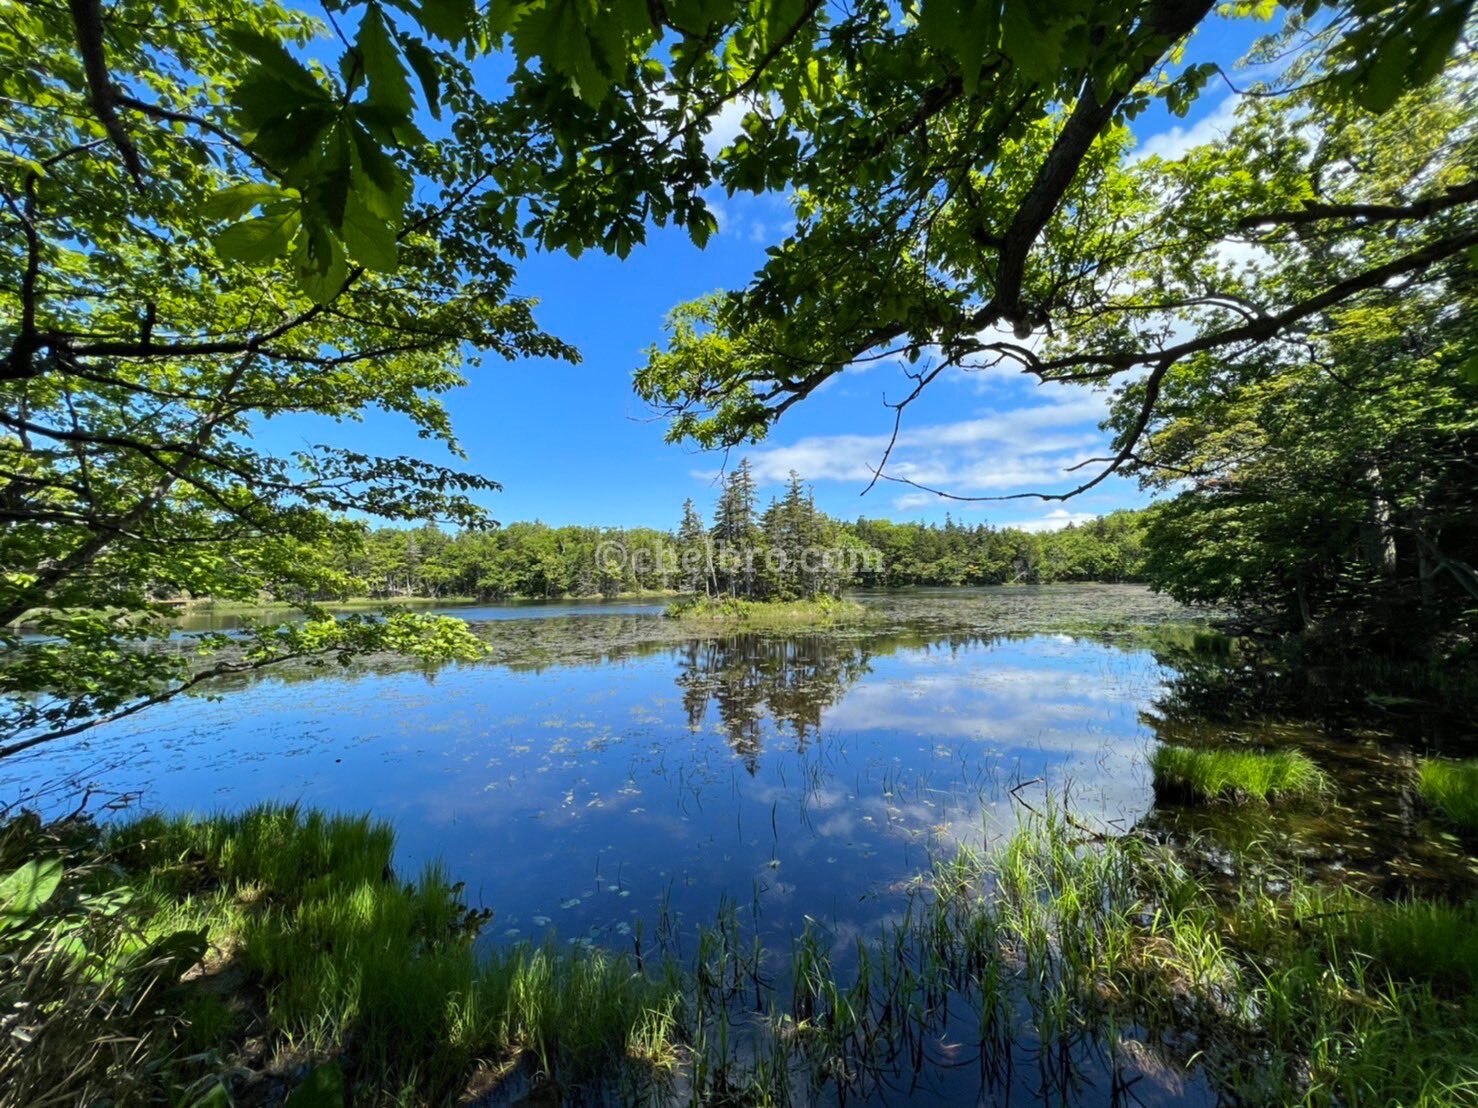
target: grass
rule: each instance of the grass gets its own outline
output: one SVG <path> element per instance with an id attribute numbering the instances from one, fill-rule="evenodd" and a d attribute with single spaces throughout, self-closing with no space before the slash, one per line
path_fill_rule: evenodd
<path id="1" fill-rule="evenodd" d="M 668 618 L 697 625 L 756 630 L 827 627 L 864 622 L 868 617 L 868 610 L 861 604 L 851 600 L 826 596 L 790 601 L 758 601 L 735 597 L 700 597 L 684 598 L 668 606 L 665 613 Z"/>
<path id="2" fill-rule="evenodd" d="M 1450 1105 L 1478 1102 L 1478 906 L 1374 899 L 1271 871 L 1227 895 L 1197 881 L 1169 848 L 1133 836 L 1107 837 L 1052 806 L 1026 818 L 1013 836 L 990 853 L 961 848 L 918 878 L 895 920 L 850 947 L 814 923 L 794 939 L 788 958 L 747 933 L 733 904 L 722 905 L 679 967 L 583 947 L 514 946 L 479 957 L 473 940 L 486 914 L 470 910 L 436 867 L 405 883 L 390 873 L 391 833 L 373 821 L 270 806 L 232 817 L 144 819 L 108 832 L 81 821 L 49 829 L 26 817 L 0 827 L 0 875 L 23 859 L 62 859 L 65 876 L 27 915 L 24 929 L 0 924 L 1 1104 L 193 1102 L 218 1085 L 242 1103 L 272 1102 L 330 1063 L 356 1104 L 447 1104 L 492 1091 L 500 1081 L 541 1074 L 556 1101 L 591 1086 L 615 1102 L 783 1104 L 866 1099 L 918 1076 L 946 1041 L 979 1054 L 968 1063 L 997 1099 L 1069 1100 L 1082 1085 L 1075 1057 L 1130 1081 L 1148 1052 L 1166 1075 L 1198 1070 L 1216 1097 L 1233 1103 Z"/>
<path id="3" fill-rule="evenodd" d="M 1203 749 L 1167 744 L 1156 748 L 1150 760 L 1156 794 L 1163 797 L 1193 801 L 1252 801 L 1264 803 L 1281 799 L 1303 799 L 1325 794 L 1330 787 L 1328 776 L 1300 751 L 1259 752 L 1227 749 Z"/>
<path id="4" fill-rule="evenodd" d="M 1421 763 L 1418 773 L 1418 791 L 1423 800 L 1455 824 L 1469 831 L 1478 831 L 1478 760 L 1461 761 L 1427 760 Z"/>
<path id="5" fill-rule="evenodd" d="M 34 825 L 28 837 L 11 826 L 0 863 L 47 853 L 65 859 L 67 876 L 38 912 L 35 934 L 22 943 L 0 934 L 0 958 L 26 971 L 0 986 L 4 1012 L 26 1006 L 38 1016 L 27 1046 L 8 1034 L 0 1045 L 0 1104 L 73 1104 L 118 1097 L 120 1070 L 129 1073 L 133 1100 L 178 1099 L 224 1084 L 239 1096 L 244 1085 L 292 1082 L 305 1065 L 333 1060 L 359 1103 L 442 1103 L 459 1099 L 472 1084 L 520 1069 L 570 1083 L 635 1079 L 671 1065 L 670 1012 L 676 1001 L 671 981 L 639 975 L 625 957 L 595 952 L 574 957 L 547 947 L 518 947 L 484 959 L 473 943 L 488 913 L 469 909 L 437 866 L 404 883 L 392 873 L 393 834 L 378 821 L 268 806 L 231 817 L 144 819 L 107 832 L 87 825 L 69 830 L 70 844 Z"/>

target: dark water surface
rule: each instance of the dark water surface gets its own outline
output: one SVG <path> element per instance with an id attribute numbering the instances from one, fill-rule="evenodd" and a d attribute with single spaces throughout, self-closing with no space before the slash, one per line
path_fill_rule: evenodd
<path id="1" fill-rule="evenodd" d="M 372 813 L 394 822 L 402 872 L 436 858 L 495 914 L 488 942 L 544 937 L 628 949 L 640 928 L 676 948 L 725 901 L 779 948 L 810 925 L 843 951 L 899 912 L 907 882 L 960 842 L 979 847 L 1014 828 L 1018 799 L 1068 791 L 1078 814 L 1126 830 L 1137 825 L 1169 836 L 1231 829 L 1282 846 L 1304 863 L 1381 884 L 1449 884 L 1472 877 L 1468 853 L 1414 812 L 1402 765 L 1432 737 L 1401 720 L 1340 735 L 1310 724 L 1264 723 L 1233 738 L 1303 747 L 1342 781 L 1341 800 L 1313 814 L 1267 811 L 1249 816 L 1155 809 L 1146 759 L 1156 740 L 1227 731 L 1195 697 L 1208 685 L 1186 611 L 1134 587 L 1062 586 L 1036 589 L 928 590 L 864 597 L 874 616 L 865 627 L 818 634 L 717 634 L 695 637 L 644 602 L 456 608 L 493 645 L 489 661 L 426 672 L 399 662 L 278 674 L 227 688 L 218 699 L 189 698 L 0 766 L 0 799 L 81 782 L 149 809 L 235 810 L 267 799 Z M 1139 1086 L 1144 1103 L 1204 1103 L 1206 1090 L 1150 1081 Z M 1120 1103 L 1089 1086 L 1074 1103 Z M 1231 864 L 1209 846 L 1209 863 Z"/>

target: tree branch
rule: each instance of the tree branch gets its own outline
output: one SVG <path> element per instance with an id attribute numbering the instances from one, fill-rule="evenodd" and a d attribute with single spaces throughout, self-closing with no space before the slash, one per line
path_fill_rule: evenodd
<path id="1" fill-rule="evenodd" d="M 103 19 L 99 0 L 68 0 L 88 88 L 90 104 L 135 182 L 142 188 L 144 169 L 137 150 L 116 112 L 118 92 L 112 82 L 105 55 Z"/>

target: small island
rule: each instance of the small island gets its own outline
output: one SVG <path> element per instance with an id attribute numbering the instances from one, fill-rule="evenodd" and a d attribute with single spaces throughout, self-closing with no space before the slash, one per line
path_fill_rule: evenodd
<path id="1" fill-rule="evenodd" d="M 731 596 L 708 597 L 699 595 L 682 599 L 671 603 L 665 610 L 666 617 L 692 624 L 758 630 L 777 628 L 792 630 L 810 627 L 830 628 L 867 622 L 869 615 L 866 607 L 857 601 L 828 595 L 792 600 L 755 600 Z"/>
<path id="2" fill-rule="evenodd" d="M 665 616 L 689 623 L 744 629 L 828 627 L 865 621 L 868 611 L 860 604 L 840 595 L 880 555 L 817 508 L 813 493 L 792 470 L 782 497 L 772 500 L 764 512 L 757 515 L 755 481 L 748 459 L 743 459 L 722 481 L 712 527 L 706 528 L 691 498 L 684 505 L 683 516 L 669 560 L 675 565 L 686 596 L 667 606 Z"/>

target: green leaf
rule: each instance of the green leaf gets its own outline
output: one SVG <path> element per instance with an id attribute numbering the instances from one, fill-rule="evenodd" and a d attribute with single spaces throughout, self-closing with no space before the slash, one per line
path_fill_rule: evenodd
<path id="1" fill-rule="evenodd" d="M 1412 61 L 1405 79 L 1409 88 L 1417 88 L 1436 77 L 1459 41 L 1470 3 L 1459 1 L 1447 4 L 1445 9 L 1419 23 L 1420 36 L 1414 46 Z"/>
<path id="2" fill-rule="evenodd" d="M 341 123 L 332 131 L 327 144 L 327 151 L 318 163 L 313 188 L 309 195 L 317 214 L 323 217 L 331 227 L 339 227 L 343 224 L 346 201 L 351 185 L 353 161 L 351 150 L 351 138 L 349 130 Z"/>
<path id="3" fill-rule="evenodd" d="M 239 219 L 260 205 L 287 197 L 288 193 L 278 185 L 262 182 L 249 182 L 221 189 L 211 195 L 201 206 L 201 214 L 211 219 L 234 220 Z"/>
<path id="4" fill-rule="evenodd" d="M 1356 90 L 1359 103 L 1369 111 L 1379 114 L 1391 108 L 1404 92 L 1408 57 L 1404 42 L 1388 39 L 1382 44 Z"/>
<path id="5" fill-rule="evenodd" d="M 377 7 L 370 7 L 360 26 L 356 47 L 360 53 L 368 80 L 370 100 L 379 108 L 393 116 L 409 119 L 414 105 L 410 84 L 398 50 L 391 36 L 389 28 Z"/>
<path id="6" fill-rule="evenodd" d="M 717 220 L 705 207 L 690 214 L 687 223 L 687 230 L 690 238 L 696 246 L 701 249 L 705 247 L 710 238 L 719 228 Z"/>
<path id="7" fill-rule="evenodd" d="M 367 268 L 380 272 L 392 272 L 397 266 L 397 243 L 394 228 L 368 208 L 357 191 L 351 191 L 347 197 L 342 228 L 344 245 L 352 257 Z"/>
<path id="8" fill-rule="evenodd" d="M 325 225 L 313 222 L 304 226 L 304 232 L 299 238 L 294 257 L 294 267 L 299 286 L 318 304 L 328 303 L 341 292 L 348 274 L 347 261 L 342 246 Z"/>
<path id="9" fill-rule="evenodd" d="M 13 166 L 41 178 L 46 175 L 45 169 L 41 163 L 9 150 L 0 149 L 0 164 Z"/>
<path id="10" fill-rule="evenodd" d="M 218 1083 L 192 1103 L 191 1108 L 229 1108 L 231 1101 L 229 1094 L 224 1084 Z"/>
<path id="11" fill-rule="evenodd" d="M 287 51 L 281 40 L 256 31 L 234 27 L 223 32 L 223 37 L 254 59 L 281 86 L 285 86 L 305 96 L 325 97 L 325 91 L 313 73 Z"/>
<path id="12" fill-rule="evenodd" d="M 329 1063 L 312 1070 L 307 1077 L 285 1100 L 282 1108 L 344 1108 L 345 1092 L 342 1072 L 337 1063 Z"/>
<path id="13" fill-rule="evenodd" d="M 217 234 L 213 240 L 217 255 L 227 261 L 236 261 L 254 265 L 264 263 L 285 255 L 301 222 L 301 212 L 294 207 L 284 211 L 233 224 Z"/>
<path id="14" fill-rule="evenodd" d="M 1001 24 L 1001 47 L 1023 75 L 1036 82 L 1047 83 L 1053 79 L 1061 63 L 1062 37 L 1068 26 L 1060 16 L 1043 26 L 1033 18 L 1034 10 L 1021 3 L 1013 3 L 1006 6 Z"/>
<path id="15" fill-rule="evenodd" d="M 7 930 L 24 922 L 52 897 L 60 884 L 63 868 L 59 858 L 32 860 L 0 879 L 0 931 Z"/>
<path id="16" fill-rule="evenodd" d="M 356 120 L 351 130 L 354 147 L 354 163 L 356 171 L 355 188 L 368 208 L 389 220 L 397 220 L 402 212 L 406 196 L 406 184 L 405 175 L 364 126 Z"/>
<path id="17" fill-rule="evenodd" d="M 477 12 L 473 0 L 422 0 L 420 11 L 420 23 L 426 30 L 452 44 L 456 44 L 470 37 L 477 20 Z M 513 8 L 513 4 L 506 4 L 502 7 Z"/>
<path id="18" fill-rule="evenodd" d="M 978 87 L 980 74 L 985 63 L 996 55 L 1001 45 L 1002 32 L 1000 0 L 929 0 L 923 6 L 920 18 L 920 30 L 940 49 L 953 55 L 958 62 L 965 90 L 973 93 Z"/>
<path id="19" fill-rule="evenodd" d="M 644 4 L 629 0 L 603 4 L 590 13 L 579 0 L 545 0 L 540 6 L 528 8 L 513 26 L 514 51 L 522 61 L 537 57 L 542 65 L 569 78 L 581 99 L 594 105 L 607 97 L 614 74 L 622 68 L 640 28 L 651 29 Z"/>
<path id="20" fill-rule="evenodd" d="M 333 123 L 338 113 L 331 103 L 299 105 L 286 114 L 276 117 L 260 127 L 251 142 L 251 148 L 269 163 L 289 171 L 299 168 L 300 163 L 309 158 L 321 141 L 325 132 Z"/>
<path id="21" fill-rule="evenodd" d="M 411 38 L 405 41 L 405 55 L 411 67 L 416 74 L 426 99 L 427 107 L 433 117 L 440 120 L 440 74 L 435 55 L 420 39 Z"/>

